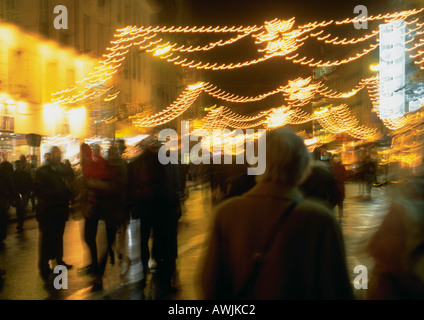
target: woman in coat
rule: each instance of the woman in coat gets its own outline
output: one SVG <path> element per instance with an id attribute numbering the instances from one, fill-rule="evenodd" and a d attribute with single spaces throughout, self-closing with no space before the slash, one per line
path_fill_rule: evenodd
<path id="1" fill-rule="evenodd" d="M 202 262 L 201 291 L 204 299 L 242 299 L 265 300 L 288 299 L 353 299 L 353 294 L 347 270 L 343 240 L 341 232 L 333 214 L 327 207 L 311 200 L 305 200 L 298 188 L 309 170 L 310 156 L 301 138 L 288 129 L 280 128 L 266 134 L 266 172 L 257 178 L 258 184 L 245 194 L 227 200 L 217 207 L 215 219 L 205 256 Z M 262 257 L 260 267 L 252 282 L 251 290 L 242 291 L 253 270 L 253 264 L 259 252 Z M 271 242 L 268 250 L 263 250 L 264 246 L 269 240 L 276 225 L 278 230 Z M 295 202 L 299 202 L 289 214 L 286 210 Z M 281 216 L 287 212 L 287 218 L 280 224 Z"/>

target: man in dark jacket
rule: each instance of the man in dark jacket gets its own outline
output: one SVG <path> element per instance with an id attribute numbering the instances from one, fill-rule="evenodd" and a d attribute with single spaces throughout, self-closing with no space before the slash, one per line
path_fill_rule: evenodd
<path id="1" fill-rule="evenodd" d="M 65 165 L 61 163 L 61 150 L 57 147 L 53 147 L 51 153 L 51 159 L 49 163 L 41 167 L 36 171 L 35 178 L 35 195 L 38 199 L 38 203 L 36 213 L 36 217 L 39 224 L 39 270 L 42 277 L 48 278 L 52 272 L 49 266 L 49 260 L 55 259 L 57 264 L 71 268 L 72 266 L 68 265 L 62 260 L 63 256 L 63 237 L 66 223 L 69 213 L 69 203 L 71 195 L 71 189 L 69 183 L 66 179 Z"/>

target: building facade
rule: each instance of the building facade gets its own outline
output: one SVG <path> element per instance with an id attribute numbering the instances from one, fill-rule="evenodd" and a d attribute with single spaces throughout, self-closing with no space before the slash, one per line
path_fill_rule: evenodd
<path id="1" fill-rule="evenodd" d="M 129 25 L 134 26 L 148 25 L 152 24 L 151 18 L 154 13 L 154 1 L 150 3 L 144 0 L 0 0 L 1 43 L 0 50 L 0 81 L 2 126 L 0 131 L 8 142 L 7 155 L 12 159 L 27 151 L 12 151 L 10 145 L 17 144 L 10 141 L 10 135 L 33 133 L 43 136 L 46 140 L 55 141 L 53 137 L 60 135 L 78 139 L 85 139 L 97 134 L 114 137 L 118 125 L 107 125 L 103 120 L 117 112 L 120 106 L 132 106 L 134 110 L 151 103 L 151 92 L 152 64 L 147 56 L 135 48 L 129 52 L 121 68 L 106 85 L 119 94 L 111 104 L 100 100 L 88 100 L 66 105 L 51 104 L 54 93 L 71 88 L 79 81 L 87 77 L 103 58 L 118 29 Z M 66 17 L 66 21 L 60 20 L 61 25 L 67 28 L 57 28 L 55 22 L 59 16 Z M 67 12 L 56 10 L 64 7 Z"/>

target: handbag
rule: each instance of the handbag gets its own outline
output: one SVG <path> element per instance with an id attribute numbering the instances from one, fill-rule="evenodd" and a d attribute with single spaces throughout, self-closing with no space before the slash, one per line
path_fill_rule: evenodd
<path id="1" fill-rule="evenodd" d="M 279 222 L 275 226 L 271 233 L 271 235 L 261 250 L 254 253 L 253 258 L 252 270 L 249 275 L 247 279 L 235 297 L 236 300 L 247 300 L 252 299 L 254 288 L 260 269 L 265 257 L 269 250 L 279 230 L 283 223 L 294 209 L 301 201 L 301 198 L 293 202 L 285 211 L 280 218 Z"/>

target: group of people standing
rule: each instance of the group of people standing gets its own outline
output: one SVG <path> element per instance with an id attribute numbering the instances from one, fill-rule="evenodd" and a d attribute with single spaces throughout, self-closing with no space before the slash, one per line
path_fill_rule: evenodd
<path id="1" fill-rule="evenodd" d="M 31 200 L 33 210 L 35 210 L 35 202 L 33 190 L 34 172 L 33 167 L 23 154 L 19 159 L 12 164 L 5 159 L 0 164 L 0 173 L 2 182 L 0 188 L 0 243 L 5 239 L 7 234 L 8 218 L 8 212 L 11 206 L 15 207 L 18 222 L 17 227 L 17 232 L 19 233 L 23 232 L 23 228 L 26 208 L 30 200 Z"/>

